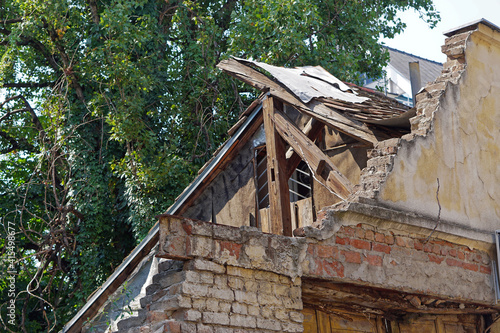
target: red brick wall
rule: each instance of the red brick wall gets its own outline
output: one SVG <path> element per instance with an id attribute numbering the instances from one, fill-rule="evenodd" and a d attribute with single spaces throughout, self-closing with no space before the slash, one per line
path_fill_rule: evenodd
<path id="1" fill-rule="evenodd" d="M 350 226 L 342 226 L 338 232 L 330 239 L 317 242 L 309 242 L 305 259 L 303 263 L 303 276 L 327 279 L 337 279 L 370 282 L 377 286 L 405 288 L 409 291 L 440 294 L 451 296 L 461 294 L 461 298 L 467 289 L 476 289 L 470 284 L 481 283 L 483 288 L 482 297 L 488 299 L 488 290 L 484 291 L 484 286 L 490 284 L 491 262 L 487 253 L 479 250 L 441 240 L 431 239 L 427 242 L 425 238 L 399 234 L 385 230 L 378 230 L 373 226 L 362 224 Z"/>

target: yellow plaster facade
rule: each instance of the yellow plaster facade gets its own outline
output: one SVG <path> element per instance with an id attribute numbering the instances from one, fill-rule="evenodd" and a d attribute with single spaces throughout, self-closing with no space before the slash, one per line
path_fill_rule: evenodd
<path id="1" fill-rule="evenodd" d="M 424 136 L 416 136 L 410 140 L 401 140 L 401 145 L 394 161 L 393 168 L 380 190 L 378 200 L 387 206 L 436 218 L 439 210 L 437 194 L 441 208 L 441 219 L 468 228 L 491 232 L 500 228 L 500 59 L 500 32 L 480 23 L 476 30 L 469 35 L 465 42 L 465 60 L 466 66 L 456 84 L 448 82 L 433 116 L 433 122 L 429 132 Z"/>

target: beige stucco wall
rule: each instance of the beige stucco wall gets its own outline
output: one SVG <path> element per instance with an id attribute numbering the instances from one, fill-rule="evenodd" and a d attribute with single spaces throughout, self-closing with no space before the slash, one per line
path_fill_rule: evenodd
<path id="1" fill-rule="evenodd" d="M 480 24 L 477 30 L 467 38 L 465 52 L 466 68 L 457 84 L 449 83 L 440 100 L 440 105 L 434 114 L 434 120 L 431 129 L 426 136 L 417 136 L 411 141 L 403 140 L 394 161 L 394 165 L 386 181 L 382 186 L 378 197 L 379 201 L 390 207 L 414 212 L 431 217 L 438 217 L 438 203 L 436 197 L 438 178 L 440 183 L 439 200 L 442 209 L 441 219 L 467 227 L 488 231 L 500 229 L 500 164 L 500 33 Z"/>

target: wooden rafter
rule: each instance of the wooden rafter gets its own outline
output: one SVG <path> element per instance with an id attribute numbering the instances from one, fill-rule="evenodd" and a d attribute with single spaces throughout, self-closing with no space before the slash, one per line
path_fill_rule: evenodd
<path id="1" fill-rule="evenodd" d="M 313 142 L 318 136 L 321 131 L 324 127 L 324 123 L 314 120 L 316 119 L 312 119 L 309 127 L 303 130 L 304 134 Z M 293 153 L 287 161 L 287 175 L 289 179 L 295 170 L 298 166 L 303 158 L 294 151 Z"/>
<path id="2" fill-rule="evenodd" d="M 286 174 L 286 170 L 285 143 L 276 130 L 274 120 L 275 114 L 274 99 L 268 96 L 263 102 L 263 110 L 264 126 L 266 137 L 267 165 L 268 187 L 270 211 L 271 223 L 271 233 L 276 234 L 281 234 L 287 236 L 292 236 L 291 216 L 289 195 L 288 178 Z"/>
<path id="3" fill-rule="evenodd" d="M 275 109 L 273 120 L 275 128 L 280 135 L 308 165 L 316 177 L 327 187 L 345 201 L 352 192 L 352 184 L 338 169 L 331 161 L 328 156 L 323 153 L 320 148 L 315 145 L 286 115 Z"/>

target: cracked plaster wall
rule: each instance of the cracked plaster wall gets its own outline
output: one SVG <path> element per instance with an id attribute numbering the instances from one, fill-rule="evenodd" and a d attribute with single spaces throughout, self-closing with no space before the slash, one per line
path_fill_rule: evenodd
<path id="1" fill-rule="evenodd" d="M 465 39 L 465 58 L 466 66 L 457 83 L 448 83 L 433 116 L 433 122 L 426 136 L 416 136 L 410 141 L 402 140 L 391 171 L 381 189 L 377 199 L 388 207 L 410 211 L 436 218 L 438 212 L 438 203 L 436 197 L 438 177 L 440 182 L 439 201 L 442 209 L 441 219 L 457 223 L 463 226 L 490 231 L 500 228 L 500 193 L 497 189 L 500 182 L 500 168 L 499 163 L 500 150 L 500 33 L 480 24 L 477 29 Z"/>

